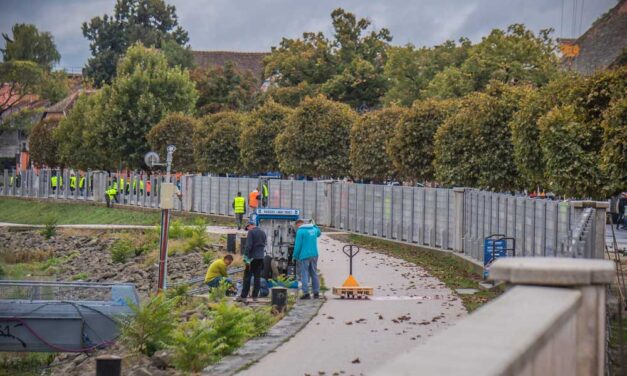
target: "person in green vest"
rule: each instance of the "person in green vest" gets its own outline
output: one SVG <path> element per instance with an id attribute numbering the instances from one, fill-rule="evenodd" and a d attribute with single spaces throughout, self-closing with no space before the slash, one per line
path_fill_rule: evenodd
<path id="1" fill-rule="evenodd" d="M 79 189 L 82 194 L 84 194 L 85 188 L 85 177 L 84 175 L 80 175 L 79 182 Z"/>
<path id="2" fill-rule="evenodd" d="M 107 205 L 107 207 L 113 207 L 113 202 L 118 202 L 117 197 L 118 192 L 117 179 L 114 177 L 111 182 L 111 183 L 105 192 L 105 198 Z"/>
<path id="3" fill-rule="evenodd" d="M 139 178 L 135 178 L 133 181 L 132 188 L 134 194 L 137 194 L 137 182 L 139 179 L 139 194 L 142 195 L 143 195 L 144 189 L 144 184 L 143 179 Z"/>
<path id="4" fill-rule="evenodd" d="M 262 207 L 267 207 L 268 205 L 269 192 L 267 183 L 265 182 L 263 182 L 262 187 Z"/>
<path id="5" fill-rule="evenodd" d="M 245 213 L 246 209 L 246 204 L 244 196 L 243 198 L 241 192 L 238 192 L 236 197 L 233 200 L 232 206 L 234 211 L 237 224 L 238 228 L 238 230 L 241 230 L 243 222 L 243 217 Z"/>
<path id="6" fill-rule="evenodd" d="M 61 189 L 63 184 L 63 180 L 62 177 L 57 176 L 56 172 L 53 172 L 53 174 L 51 178 L 50 179 L 51 187 L 54 193 L 57 189 L 57 188 Z"/>
<path id="7" fill-rule="evenodd" d="M 70 177 L 70 182 L 69 187 L 70 185 L 70 191 L 73 192 L 76 190 L 77 183 L 77 179 L 74 173 L 72 173 Z"/>

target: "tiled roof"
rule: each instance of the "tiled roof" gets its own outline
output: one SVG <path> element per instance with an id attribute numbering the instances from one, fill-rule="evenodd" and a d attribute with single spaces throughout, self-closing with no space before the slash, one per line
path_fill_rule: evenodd
<path id="1" fill-rule="evenodd" d="M 574 44 L 579 47 L 579 51 L 578 55 L 572 58 L 565 58 L 561 61 L 565 67 L 572 69 L 582 74 L 591 74 L 598 70 L 606 69 L 616 60 L 627 47 L 627 0 L 621 0 L 618 4 L 605 15 L 594 23 L 587 31 L 573 42 L 569 41 L 563 41 L 569 44 Z"/>
<path id="2" fill-rule="evenodd" d="M 243 52 L 221 51 L 192 51 L 194 57 L 194 61 L 197 66 L 205 68 L 217 66 L 223 66 L 226 62 L 230 61 L 234 63 L 237 69 L 250 71 L 257 80 L 262 81 L 263 71 L 263 58 L 271 53 L 265 52 Z"/>

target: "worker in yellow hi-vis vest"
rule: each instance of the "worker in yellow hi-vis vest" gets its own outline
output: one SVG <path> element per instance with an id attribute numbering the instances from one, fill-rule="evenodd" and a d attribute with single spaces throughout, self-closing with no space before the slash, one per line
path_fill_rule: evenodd
<path id="1" fill-rule="evenodd" d="M 241 229 L 243 222 L 243 217 L 245 213 L 246 209 L 246 204 L 244 196 L 243 198 L 241 192 L 238 192 L 236 197 L 233 200 L 232 206 L 233 208 L 237 224 L 239 230 Z"/>

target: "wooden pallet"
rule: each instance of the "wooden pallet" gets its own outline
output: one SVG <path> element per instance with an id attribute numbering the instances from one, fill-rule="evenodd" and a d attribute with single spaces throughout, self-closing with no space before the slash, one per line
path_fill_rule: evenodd
<path id="1" fill-rule="evenodd" d="M 333 287 L 332 291 L 334 295 L 339 295 L 343 300 L 344 298 L 351 299 L 368 299 L 368 297 L 373 295 L 373 288 L 367 287 L 355 286 L 357 287 Z"/>

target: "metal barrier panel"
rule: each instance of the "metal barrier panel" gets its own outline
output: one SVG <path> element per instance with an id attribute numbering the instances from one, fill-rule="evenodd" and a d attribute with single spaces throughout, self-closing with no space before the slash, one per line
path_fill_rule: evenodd
<path id="1" fill-rule="evenodd" d="M 401 187 L 401 206 L 400 211 L 401 215 L 400 230 L 400 240 L 410 242 L 412 242 L 413 214 L 414 193 L 417 188 L 409 187 Z"/>
<path id="2" fill-rule="evenodd" d="M 388 238 L 392 238 L 392 233 L 391 229 L 392 225 L 392 201 L 393 187 L 387 186 L 383 186 L 383 205 L 382 203 L 383 211 L 383 219 L 382 221 L 383 225 L 382 232 L 382 236 Z"/>
<path id="3" fill-rule="evenodd" d="M 545 224 L 546 222 L 545 231 L 545 252 L 547 256 L 557 256 L 557 232 L 558 206 L 556 202 L 549 201 L 545 203 L 546 207 L 545 214 Z"/>

